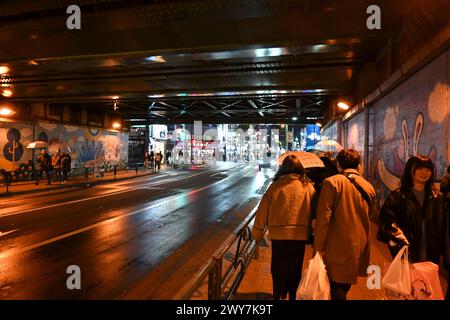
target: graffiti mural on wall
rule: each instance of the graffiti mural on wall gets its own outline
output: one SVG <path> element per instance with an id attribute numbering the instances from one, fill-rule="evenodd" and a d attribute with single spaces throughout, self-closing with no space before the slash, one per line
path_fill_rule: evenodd
<path id="1" fill-rule="evenodd" d="M 28 160 L 30 160 L 32 155 L 31 150 L 25 147 L 32 141 L 32 127 L 26 124 L 6 123 L 0 122 L 0 169 L 13 170 Z"/>
<path id="2" fill-rule="evenodd" d="M 51 154 L 62 152 L 70 153 L 72 157 L 72 166 L 76 168 L 79 167 L 90 167 L 105 162 L 109 162 L 113 164 L 126 161 L 128 157 L 128 133 L 114 132 L 104 130 L 66 125 L 59 125 L 47 123 L 39 123 L 42 132 L 46 133 L 48 137 L 49 145 L 48 149 Z"/>
<path id="3" fill-rule="evenodd" d="M 364 160 L 364 148 L 365 130 L 365 126 L 364 119 L 363 115 L 359 115 L 350 121 L 349 124 L 348 132 L 347 147 L 358 151 Z"/>
<path id="4" fill-rule="evenodd" d="M 372 107 L 370 120 L 371 126 L 369 130 L 373 143 L 370 158 L 372 183 L 376 189 L 378 197 L 378 205 L 382 204 L 391 191 L 399 187 L 405 164 L 409 157 L 420 154 L 429 157 L 435 165 L 436 183 L 443 176 L 450 161 L 450 123 L 449 114 L 450 108 L 448 71 L 450 71 L 450 49 L 436 58 L 375 103 Z"/>
<path id="5" fill-rule="evenodd" d="M 338 141 L 338 122 L 336 121 L 326 129 L 325 128 L 321 134 L 322 136 L 322 139 L 326 139 L 331 140 Z"/>
<path id="6" fill-rule="evenodd" d="M 3 148 L 3 154 L 5 158 L 6 159 L 11 162 L 19 161 L 22 158 L 24 151 L 23 145 L 20 142 L 21 136 L 20 131 L 14 128 L 10 129 L 9 129 L 7 133 L 7 137 L 8 143 L 5 144 Z"/>
<path id="7" fill-rule="evenodd" d="M 25 147 L 34 140 L 38 140 L 48 142 L 48 149 L 51 155 L 61 152 L 70 154 L 72 158 L 72 167 L 75 168 L 98 165 L 104 162 L 109 162 L 113 164 L 123 163 L 127 161 L 128 157 L 128 133 L 116 132 L 90 128 L 43 122 L 36 123 L 33 129 L 33 124 L 17 123 L 4 123 L 0 122 L 0 169 L 13 170 L 33 157 L 32 150 Z M 35 139 L 33 139 L 33 130 L 35 133 Z"/>
<path id="8" fill-rule="evenodd" d="M 418 150 L 421 136 L 424 125 L 424 117 L 422 113 L 418 113 L 416 117 L 413 132 L 413 141 L 411 145 L 408 124 L 406 119 L 402 119 L 401 130 L 402 130 L 403 142 L 399 147 L 393 149 L 393 167 L 392 171 L 387 169 L 382 158 L 378 159 L 377 167 L 379 175 L 384 185 L 389 191 L 393 191 L 400 186 L 400 182 L 406 162 L 411 156 L 415 156 L 419 154 Z M 435 145 L 432 145 L 426 155 L 436 164 L 437 153 L 437 149 Z M 390 129 L 386 132 L 389 137 L 391 131 Z M 388 112 L 388 116 L 390 116 Z"/>

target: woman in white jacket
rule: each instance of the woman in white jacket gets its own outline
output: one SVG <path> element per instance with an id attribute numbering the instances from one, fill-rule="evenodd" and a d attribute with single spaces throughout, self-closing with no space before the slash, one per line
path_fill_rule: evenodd
<path id="1" fill-rule="evenodd" d="M 289 292 L 289 300 L 295 300 L 297 288 L 301 278 L 304 253 L 308 237 L 309 226 L 314 214 L 317 200 L 317 196 L 314 187 L 307 177 L 304 169 L 299 159 L 295 155 L 287 156 L 275 176 L 274 181 L 264 195 L 259 205 L 252 231 L 254 238 L 258 241 L 262 238 L 267 226 L 272 243 L 272 252 L 271 269 L 273 284 L 273 300 L 285 299 Z"/>

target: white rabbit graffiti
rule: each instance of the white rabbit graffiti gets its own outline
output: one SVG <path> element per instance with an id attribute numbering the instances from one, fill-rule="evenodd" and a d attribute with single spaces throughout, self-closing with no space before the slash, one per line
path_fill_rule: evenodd
<path id="1" fill-rule="evenodd" d="M 413 135 L 412 155 L 410 152 L 410 146 L 408 126 L 406 119 L 402 119 L 403 148 L 404 149 L 403 156 L 399 156 L 399 149 L 395 148 L 393 151 L 393 172 L 387 169 L 382 158 L 379 159 L 377 165 L 378 173 L 384 185 L 388 190 L 393 191 L 399 187 L 401 178 L 406 161 L 412 156 L 418 155 L 418 148 L 424 124 L 424 117 L 422 113 L 417 113 Z M 435 163 L 437 156 L 437 150 L 434 145 L 429 148 L 427 156 Z"/>

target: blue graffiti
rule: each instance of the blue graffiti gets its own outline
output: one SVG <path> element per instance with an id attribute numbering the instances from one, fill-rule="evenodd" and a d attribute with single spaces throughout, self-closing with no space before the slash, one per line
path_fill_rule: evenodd
<path id="1" fill-rule="evenodd" d="M 103 143 L 98 141 L 93 141 L 89 142 L 87 139 L 82 142 L 77 142 L 75 147 L 78 151 L 78 156 L 76 162 L 78 166 L 83 166 L 86 162 L 96 160 L 101 160 L 104 154 Z"/>

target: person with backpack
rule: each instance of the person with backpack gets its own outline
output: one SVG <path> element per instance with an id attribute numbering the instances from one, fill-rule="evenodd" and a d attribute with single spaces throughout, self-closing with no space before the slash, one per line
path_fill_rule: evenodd
<path id="1" fill-rule="evenodd" d="M 330 292 L 332 300 L 346 300 L 348 292 L 353 284 L 357 283 L 358 276 L 367 276 L 367 267 L 369 266 L 370 250 L 369 228 L 370 224 L 369 216 L 374 207 L 375 193 L 373 186 L 360 175 L 358 171 L 361 161 L 359 153 L 353 149 L 344 150 L 336 156 L 336 162 L 339 173 L 325 179 L 322 184 L 317 211 L 314 233 L 314 248 L 317 253 L 322 255 L 330 282 Z"/>

